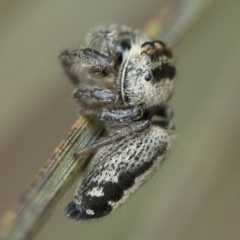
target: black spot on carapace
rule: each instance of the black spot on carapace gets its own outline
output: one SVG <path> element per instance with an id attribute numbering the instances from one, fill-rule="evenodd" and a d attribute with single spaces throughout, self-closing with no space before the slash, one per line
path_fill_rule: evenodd
<path id="1" fill-rule="evenodd" d="M 169 63 L 165 63 L 160 66 L 162 67 L 158 67 L 152 70 L 153 78 L 154 76 L 155 81 L 159 82 L 161 79 L 170 78 L 168 79 L 173 79 L 176 73 L 176 71 L 175 67 L 168 64 Z"/>

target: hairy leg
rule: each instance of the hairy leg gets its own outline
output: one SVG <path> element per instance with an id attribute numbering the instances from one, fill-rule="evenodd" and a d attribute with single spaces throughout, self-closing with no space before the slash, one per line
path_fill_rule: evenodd
<path id="1" fill-rule="evenodd" d="M 114 63 L 112 58 L 94 49 L 88 48 L 81 48 L 83 49 L 68 51 L 70 50 L 64 50 L 59 56 L 59 60 L 62 66 L 66 73 L 74 84 L 78 84 L 80 80 L 79 80 L 75 70 L 78 68 L 82 68 L 83 67 L 88 68 L 88 73 L 95 77 L 106 77 L 112 71 Z"/>
<path id="2" fill-rule="evenodd" d="M 73 98 L 80 101 L 85 100 L 93 100 L 97 102 L 104 103 L 116 103 L 118 99 L 118 95 L 114 93 L 109 90 L 102 89 L 98 88 L 90 88 L 92 89 L 87 89 L 81 90 L 83 89 L 78 89 L 73 92 Z"/>
<path id="3" fill-rule="evenodd" d="M 173 109 L 171 108 L 167 105 L 163 105 L 158 108 L 155 113 L 156 116 L 160 117 L 160 119 L 152 121 L 153 125 L 159 126 L 165 129 L 174 130 L 175 130 L 175 126 L 171 120 L 172 120 L 173 114 Z"/>
<path id="4" fill-rule="evenodd" d="M 101 147 L 114 143 L 123 139 L 130 135 L 140 133 L 150 128 L 150 121 L 146 120 L 142 121 L 140 121 L 131 123 L 129 126 L 121 131 L 106 137 L 97 141 L 75 153 L 75 156 L 78 157 L 88 152 L 90 152 Z"/>

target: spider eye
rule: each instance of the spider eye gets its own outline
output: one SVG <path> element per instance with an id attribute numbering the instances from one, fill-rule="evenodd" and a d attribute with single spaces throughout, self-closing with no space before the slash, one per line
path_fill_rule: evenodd
<path id="1" fill-rule="evenodd" d="M 141 46 L 141 48 L 148 49 L 148 50 L 156 48 L 155 47 L 153 42 L 144 42 Z"/>
<path id="2" fill-rule="evenodd" d="M 151 75 L 150 73 L 146 75 L 145 78 L 146 81 L 150 81 L 152 78 L 152 73 Z"/>
<path id="3" fill-rule="evenodd" d="M 161 46 L 166 47 L 166 44 L 163 42 L 159 40 L 154 40 L 153 42 L 156 46 L 156 44 L 160 44 Z"/>

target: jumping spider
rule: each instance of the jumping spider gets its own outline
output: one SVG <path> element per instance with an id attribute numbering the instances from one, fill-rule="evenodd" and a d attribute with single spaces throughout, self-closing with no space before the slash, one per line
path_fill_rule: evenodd
<path id="1" fill-rule="evenodd" d="M 67 216 L 74 219 L 92 219 L 101 217 L 114 210 L 145 182 L 164 159 L 170 150 L 170 136 L 173 131 L 173 126 L 171 122 L 172 112 L 166 104 L 172 94 L 174 83 L 175 69 L 171 50 L 162 42 L 158 40 L 152 40 L 139 31 L 125 26 L 112 25 L 108 27 L 98 28 L 88 33 L 86 40 L 87 47 L 72 51 L 66 50 L 60 54 L 59 59 L 64 70 L 76 87 L 73 96 L 79 103 L 83 116 L 96 117 L 103 121 L 109 134 L 108 136 L 95 142 L 76 153 L 76 157 L 92 150 L 99 149 L 91 161 L 83 179 L 76 191 L 73 201 L 67 206 L 66 211 Z"/>

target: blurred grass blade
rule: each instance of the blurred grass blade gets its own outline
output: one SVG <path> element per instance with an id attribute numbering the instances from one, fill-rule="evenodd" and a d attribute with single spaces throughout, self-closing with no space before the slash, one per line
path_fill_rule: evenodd
<path id="1" fill-rule="evenodd" d="M 145 33 L 150 36 L 154 38 L 158 38 L 164 41 L 169 45 L 172 46 L 178 43 L 184 35 L 188 30 L 195 22 L 214 1 L 215 0 L 168 0 L 163 3 L 158 14 L 151 19 L 146 25 L 144 29 Z"/>
<path id="2" fill-rule="evenodd" d="M 80 117 L 73 126 L 66 137 L 55 150 L 44 166 L 17 203 L 5 214 L 0 223 L 0 238 L 6 240 L 21 240 L 32 239 L 37 233 L 56 205 L 60 198 L 66 191 L 69 185 L 79 174 L 84 164 L 86 158 L 82 158 L 76 161 L 73 157 L 73 153 L 98 137 L 104 129 L 98 121 L 90 120 Z M 155 38 L 159 38 L 167 40 L 172 45 L 176 45 L 177 43 L 189 28 L 204 11 L 214 1 L 206 0 L 170 0 L 163 3 L 158 14 L 148 23 L 144 29 L 147 34 Z"/>
<path id="3" fill-rule="evenodd" d="M 80 117 L 72 127 L 68 134 L 54 151 L 51 157 L 47 161 L 44 167 L 43 167 L 17 203 L 6 214 L 3 218 L 0 224 L 1 233 L 0 234 L 1 239 L 7 239 L 11 240 L 20 239 L 32 239 L 33 236 L 44 222 L 66 190 L 69 185 L 79 174 L 82 168 L 86 158 L 81 158 L 77 160 L 73 158 L 73 153 L 78 149 L 84 146 L 88 143 L 93 140 L 101 133 L 103 129 L 101 125 L 98 121 L 90 120 Z"/>

